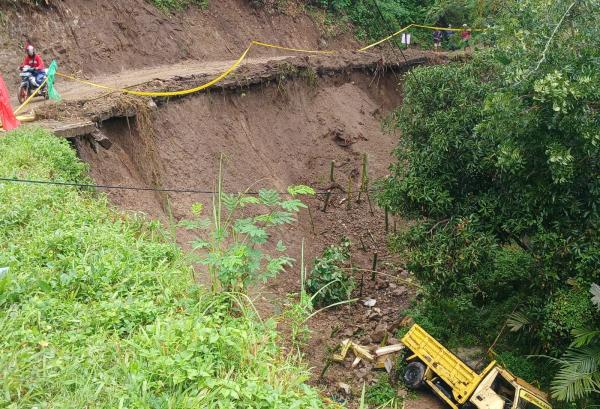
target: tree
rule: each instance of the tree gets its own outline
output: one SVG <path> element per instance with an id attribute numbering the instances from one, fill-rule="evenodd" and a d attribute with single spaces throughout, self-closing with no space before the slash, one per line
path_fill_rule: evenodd
<path id="1" fill-rule="evenodd" d="M 581 400 L 587 400 L 588 395 L 596 394 L 600 394 L 600 330 L 596 329 L 580 329 L 573 332 L 574 339 L 571 345 L 558 362 L 560 363 L 560 368 L 552 384 L 552 396 L 559 400 L 571 402 Z M 592 300 L 597 308 L 600 309 L 600 286 L 593 284 L 590 290 L 594 296 Z"/>
<path id="2" fill-rule="evenodd" d="M 586 294 L 590 284 L 600 278 L 600 97 L 599 0 L 578 0 L 568 3 L 545 0 L 511 0 L 496 18 L 497 24 L 485 34 L 494 47 L 477 53 L 469 63 L 415 69 L 406 77 L 404 103 L 397 118 L 403 135 L 395 152 L 397 159 L 379 197 L 380 204 L 401 215 L 415 218 L 418 222 L 397 237 L 394 243 L 426 290 L 417 312 L 433 332 L 445 338 L 467 338 L 490 343 L 511 314 L 520 314 L 526 324 L 501 347 L 529 353 L 533 351 L 560 356 L 570 344 L 572 331 L 583 326 L 598 328 L 598 314 Z"/>

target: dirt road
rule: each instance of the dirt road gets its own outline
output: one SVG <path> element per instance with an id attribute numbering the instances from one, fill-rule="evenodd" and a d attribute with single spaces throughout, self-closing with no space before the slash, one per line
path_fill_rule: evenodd
<path id="1" fill-rule="evenodd" d="M 235 60 L 223 60 L 221 61 L 193 61 L 172 65 L 165 65 L 134 70 L 128 70 L 115 74 L 97 76 L 93 78 L 81 78 L 95 83 L 118 89 L 125 88 L 134 88 L 155 80 L 167 82 L 177 78 L 198 75 L 208 75 L 215 76 L 223 72 L 233 64 Z M 56 87 L 64 101 L 88 100 L 107 93 L 106 89 L 98 88 L 82 83 L 63 78 L 57 76 Z M 248 58 L 243 62 L 242 66 L 260 65 L 287 59 L 293 56 L 287 55 Z M 27 108 L 34 108 L 44 103 L 42 98 L 36 97 Z M 19 106 L 15 92 L 11 99 L 14 108 Z"/>

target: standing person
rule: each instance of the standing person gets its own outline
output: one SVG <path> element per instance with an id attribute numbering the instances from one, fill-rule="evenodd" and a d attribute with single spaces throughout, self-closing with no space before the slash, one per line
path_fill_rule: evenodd
<path id="1" fill-rule="evenodd" d="M 443 34 L 441 30 L 435 30 L 433 33 L 433 38 L 434 48 L 437 53 L 438 50 L 440 46 L 441 48 L 442 37 L 443 39 Z"/>
<path id="2" fill-rule="evenodd" d="M 466 51 L 470 47 L 471 33 L 471 29 L 467 28 L 467 24 L 463 24 L 463 31 L 461 31 L 461 37 L 463 45 L 463 49 Z"/>

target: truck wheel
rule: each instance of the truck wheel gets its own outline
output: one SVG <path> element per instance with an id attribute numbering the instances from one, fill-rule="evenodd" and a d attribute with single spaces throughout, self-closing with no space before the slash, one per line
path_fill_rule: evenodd
<path id="1" fill-rule="evenodd" d="M 405 383 L 408 387 L 412 389 L 416 389 L 422 386 L 424 378 L 425 370 L 425 365 L 420 362 L 410 362 L 406 367 L 404 375 L 404 379 Z"/>

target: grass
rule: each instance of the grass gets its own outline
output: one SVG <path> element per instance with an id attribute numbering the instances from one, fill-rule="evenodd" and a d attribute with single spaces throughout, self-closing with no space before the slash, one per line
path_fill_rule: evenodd
<path id="1" fill-rule="evenodd" d="M 183 10 L 190 6 L 196 6 L 202 9 L 208 8 L 208 0 L 148 0 L 158 8 L 165 10 Z"/>
<path id="2" fill-rule="evenodd" d="M 0 283 L 0 408 L 194 408 L 205 407 L 234 408 L 316 408 L 324 406 L 317 392 L 304 384 L 308 374 L 298 363 L 280 353 L 272 321 L 262 322 L 232 293 L 212 293 L 196 285 L 185 257 L 159 224 L 135 215 L 124 215 L 112 209 L 103 194 L 66 187 L 0 183 L 0 267 L 10 267 Z M 0 176 L 86 182 L 86 165 L 79 161 L 67 143 L 40 129 L 22 128 L 0 139 Z M 239 305 L 234 314 L 231 310 L 231 303 Z"/>

